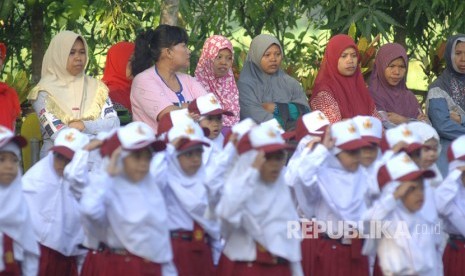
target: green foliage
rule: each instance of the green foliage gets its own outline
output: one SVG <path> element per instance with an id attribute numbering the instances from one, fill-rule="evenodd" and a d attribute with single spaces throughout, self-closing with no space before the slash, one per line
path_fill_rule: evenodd
<path id="1" fill-rule="evenodd" d="M 11 74 L 11 73 L 7 75 L 7 77 L 5 81 L 9 86 L 13 87 L 16 91 L 17 92 L 20 103 L 22 103 L 26 102 L 27 98 L 27 96 L 31 88 L 32 88 L 30 83 L 29 82 L 29 77 L 27 73 L 23 70 L 19 70 L 15 75 Z"/>

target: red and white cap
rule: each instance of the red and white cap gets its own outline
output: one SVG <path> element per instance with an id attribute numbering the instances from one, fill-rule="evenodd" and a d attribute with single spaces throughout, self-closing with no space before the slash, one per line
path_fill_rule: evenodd
<path id="1" fill-rule="evenodd" d="M 286 138 L 289 137 L 295 136 L 295 140 L 299 141 L 307 135 L 310 135 L 319 137 L 323 137 L 325 133 L 326 128 L 329 126 L 330 122 L 324 113 L 318 110 L 316 110 L 309 113 L 303 115 L 298 118 L 296 123 L 296 127 L 294 131 L 289 133 Z"/>
<path id="2" fill-rule="evenodd" d="M 260 123 L 260 125 L 263 125 L 272 127 L 278 131 L 281 135 L 285 133 L 285 131 L 282 127 L 281 125 L 276 118 L 274 118 L 267 121 Z"/>
<path id="3" fill-rule="evenodd" d="M 337 122 L 331 125 L 331 136 L 335 141 L 335 147 L 341 150 L 354 150 L 371 145 L 367 141 L 363 140 L 355 123 L 351 118 L 346 120 Z"/>
<path id="4" fill-rule="evenodd" d="M 406 181 L 418 179 L 420 177 L 430 178 L 435 177 L 435 172 L 431 170 L 423 170 L 418 167 L 408 154 L 404 152 L 400 152 L 395 155 L 387 161 L 385 165 L 381 166 L 378 171 L 377 177 L 378 183 L 381 188 L 388 183 L 392 181 Z"/>
<path id="5" fill-rule="evenodd" d="M 238 153 L 242 154 L 252 149 L 265 151 L 265 153 L 272 152 L 280 150 L 287 150 L 294 149 L 294 147 L 286 143 L 281 134 L 276 128 L 271 125 L 262 124 L 254 127 L 241 138 L 238 143 Z"/>
<path id="6" fill-rule="evenodd" d="M 188 106 L 188 111 L 202 116 L 215 115 L 219 115 L 234 116 L 234 113 L 230 111 L 224 110 L 219 101 L 213 93 L 209 93 L 199 97 L 193 100 Z"/>
<path id="7" fill-rule="evenodd" d="M 448 161 L 450 162 L 456 160 L 460 160 L 465 161 L 465 135 L 462 135 L 455 139 L 450 145 L 447 152 Z"/>
<path id="8" fill-rule="evenodd" d="M 88 136 L 82 133 L 78 130 L 73 128 L 65 128 L 59 132 L 54 142 L 54 146 L 49 150 L 60 154 L 71 160 L 73 157 L 75 152 L 81 149 L 90 142 Z"/>
<path id="9" fill-rule="evenodd" d="M 17 148 L 22 148 L 26 146 L 27 144 L 27 140 L 22 136 L 15 136 L 15 134 L 9 129 L 5 127 L 0 125 L 0 150 L 10 142 L 16 143 L 15 144 L 19 147 Z"/>
<path id="10" fill-rule="evenodd" d="M 186 120 L 182 122 L 180 121 L 170 129 L 167 135 L 168 141 L 171 143 L 175 141 L 176 139 L 181 138 L 181 139 L 176 149 L 179 151 L 183 151 L 188 149 L 194 147 L 201 145 L 210 146 L 210 144 L 208 143 L 203 130 L 200 126 L 191 119 L 190 120 Z"/>
<path id="11" fill-rule="evenodd" d="M 243 135 L 247 133 L 249 131 L 254 127 L 257 126 L 256 122 L 252 119 L 251 118 L 247 118 L 232 126 L 231 131 L 233 133 L 237 134 L 239 139 L 243 137 Z"/>
<path id="12" fill-rule="evenodd" d="M 355 123 L 357 126 L 362 139 L 374 144 L 379 145 L 381 141 L 383 132 L 382 122 L 377 118 L 370 116 L 360 116 L 360 115 L 353 118 L 352 118 Z"/>
<path id="13" fill-rule="evenodd" d="M 157 141 L 153 129 L 145 123 L 138 121 L 132 122 L 122 127 L 117 130 L 117 136 L 123 150 L 128 151 L 132 151 L 148 147 L 151 147 L 155 151 L 161 151 L 166 148 L 166 144 L 161 141 Z"/>
<path id="14" fill-rule="evenodd" d="M 159 137 L 163 136 L 163 134 L 167 133 L 172 127 L 178 123 L 181 123 L 187 121 L 185 120 L 189 120 L 193 121 L 193 119 L 189 116 L 189 112 L 188 109 L 184 108 L 185 109 L 176 110 L 172 111 L 167 114 L 164 115 L 160 120 L 158 124 L 157 132 L 157 136 Z"/>
<path id="15" fill-rule="evenodd" d="M 407 147 L 404 149 L 407 153 L 411 153 L 423 147 L 423 144 L 420 137 L 412 131 L 408 124 L 403 123 L 393 128 L 386 130 L 385 134 L 381 142 L 381 147 L 383 151 L 391 149 L 397 144 L 402 141 L 406 143 Z"/>

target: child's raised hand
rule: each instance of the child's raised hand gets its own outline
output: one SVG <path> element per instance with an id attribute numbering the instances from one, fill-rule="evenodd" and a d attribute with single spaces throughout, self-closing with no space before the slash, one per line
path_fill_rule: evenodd
<path id="1" fill-rule="evenodd" d="M 200 120 L 201 115 L 199 114 L 195 114 L 197 113 L 190 112 L 189 115 L 195 122 L 199 122 Z"/>
<path id="2" fill-rule="evenodd" d="M 404 197 L 407 193 L 410 190 L 414 188 L 414 185 L 417 185 L 413 182 L 403 182 L 405 183 L 401 183 L 396 189 L 394 193 L 395 200 L 396 199 L 398 199 Z"/>
<path id="3" fill-rule="evenodd" d="M 405 141 L 401 141 L 399 142 L 392 147 L 392 151 L 395 153 L 397 153 L 401 151 L 403 149 L 407 148 L 408 146 L 408 145 Z"/>
<path id="4" fill-rule="evenodd" d="M 326 128 L 325 133 L 322 142 L 321 142 L 323 146 L 324 146 L 329 150 L 333 148 L 335 144 L 335 139 L 332 138 L 330 132 L 330 125 Z"/>
<path id="5" fill-rule="evenodd" d="M 100 147 L 103 143 L 103 141 L 101 140 L 96 139 L 92 139 L 86 146 L 84 146 L 83 150 L 90 151 L 91 151 Z"/>
<path id="6" fill-rule="evenodd" d="M 321 138 L 319 137 L 314 137 L 312 140 L 307 143 L 306 147 L 310 149 L 311 150 L 313 150 L 314 146 L 318 143 L 321 142 Z"/>
<path id="7" fill-rule="evenodd" d="M 113 151 L 109 164 L 107 168 L 107 171 L 110 176 L 115 176 L 119 174 L 120 173 L 120 169 L 118 166 L 118 160 L 120 156 L 122 151 L 122 147 L 120 145 L 118 148 Z"/>
<path id="8" fill-rule="evenodd" d="M 231 142 L 237 149 L 238 140 L 239 142 L 238 135 L 237 133 L 232 133 L 229 138 L 229 142 Z"/>
<path id="9" fill-rule="evenodd" d="M 266 160 L 265 156 L 265 152 L 261 150 L 257 153 L 257 155 L 253 163 L 252 162 L 252 167 L 259 170 L 265 162 Z"/>

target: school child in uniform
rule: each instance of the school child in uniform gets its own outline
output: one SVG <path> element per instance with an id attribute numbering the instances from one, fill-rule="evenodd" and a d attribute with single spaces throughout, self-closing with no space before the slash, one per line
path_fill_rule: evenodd
<path id="1" fill-rule="evenodd" d="M 104 240 L 106 247 L 104 253 L 105 265 L 100 275 L 176 275 L 176 270 L 172 261 L 173 256 L 170 243 L 169 230 L 167 226 L 168 215 L 164 199 L 156 179 L 150 172 L 150 165 L 154 151 L 159 151 L 165 149 L 165 143 L 155 140 L 155 134 L 150 126 L 142 122 L 133 122 L 117 130 L 117 136 L 121 146 L 113 151 L 108 169 L 103 178 L 91 179 L 91 185 L 86 189 L 80 202 L 81 210 L 85 220 L 95 229 L 106 228 L 106 236 Z"/>
<path id="2" fill-rule="evenodd" d="M 219 101 L 213 93 L 209 93 L 194 99 L 188 106 L 188 112 L 199 116 L 199 125 L 203 128 L 207 128 L 209 131 L 208 137 L 211 141 L 211 147 L 217 150 L 221 150 L 223 146 L 224 137 L 221 131 L 223 127 L 223 115 L 230 117 L 235 115 L 230 111 L 223 109 Z M 207 156 L 208 151 L 204 151 L 204 156 Z M 204 163 L 206 165 L 209 159 L 205 159 Z"/>
<path id="3" fill-rule="evenodd" d="M 21 170 L 19 166 L 21 156 L 20 149 L 26 145 L 27 141 L 21 136 L 14 136 L 14 133 L 4 126 L 0 126 L 0 201 L 2 206 L 0 209 L 0 276 L 20 276 L 20 275 L 33 276 L 37 275 L 39 261 L 39 248 L 30 218 L 29 209 L 24 199 L 21 188 Z"/>
<path id="4" fill-rule="evenodd" d="M 444 275 L 448 276 L 457 275 L 465 275 L 465 184 L 465 134 L 454 140 L 449 147 L 447 154 L 449 162 L 449 173 L 444 182 L 435 189 L 434 194 L 437 209 L 440 216 L 443 220 L 444 227 L 444 231 L 449 234 L 448 241 L 443 255 Z"/>
<path id="5" fill-rule="evenodd" d="M 224 190 L 216 211 L 222 222 L 222 232 L 226 241 L 224 251 L 218 269 L 218 275 L 230 276 L 235 275 L 304 275 L 301 267 L 300 232 L 298 237 L 288 237 L 288 222 L 299 223 L 298 216 L 282 171 L 286 160 L 285 151 L 291 148 L 284 140 L 276 129 L 270 126 L 259 125 L 253 128 L 245 135 L 241 139 L 238 144 L 239 157 L 225 185 Z"/>
<path id="6" fill-rule="evenodd" d="M 331 125 L 321 142 L 317 143 L 313 151 L 308 151 L 301 161 L 294 184 L 296 194 L 302 194 L 297 197 L 299 206 L 307 217 L 315 217 L 318 230 L 313 229 L 318 235 L 318 240 L 313 242 L 316 249 L 315 259 L 309 262 L 315 264 L 314 275 L 368 275 L 369 271 L 367 258 L 361 255 L 362 240 L 358 238 L 358 234 L 364 229 L 358 229 L 357 221 L 361 219 L 367 207 L 365 199 L 368 188 L 368 181 L 365 176 L 360 165 L 360 149 L 369 145 L 361 136 L 353 120 L 349 119 Z M 315 234 L 310 237 L 303 238 L 316 238 Z"/>
<path id="7" fill-rule="evenodd" d="M 366 233 L 370 233 L 371 237 L 367 241 L 366 246 L 376 240 L 375 247 L 383 275 L 442 275 L 442 267 L 438 262 L 437 256 L 439 249 L 438 239 L 434 237 L 441 234 L 435 232 L 435 225 L 428 222 L 419 211 L 424 203 L 424 179 L 436 176 L 433 171 L 420 169 L 406 152 L 400 152 L 387 161 L 379 170 L 377 176 L 381 191 L 380 199 L 364 214 L 364 220 L 368 226 Z"/>
<path id="8" fill-rule="evenodd" d="M 384 163 L 388 160 L 395 154 L 400 151 L 405 151 L 415 163 L 419 166 L 420 162 L 421 154 L 421 150 L 423 146 L 421 139 L 409 125 L 405 123 L 403 123 L 395 127 L 387 130 L 386 130 L 380 145 L 383 152 L 382 162 Z"/>
<path id="9" fill-rule="evenodd" d="M 439 229 L 442 235 L 436 235 L 440 242 L 440 250 L 437 256 L 439 265 L 442 265 L 442 259 L 444 250 L 447 243 L 447 234 L 443 231 L 442 222 L 438 214 L 434 198 L 434 191 L 443 181 L 442 175 L 436 164 L 441 150 L 439 140 L 439 136 L 436 130 L 430 125 L 424 122 L 415 121 L 408 123 L 409 128 L 412 129 L 415 134 L 419 136 L 423 145 L 421 149 L 420 160 L 416 165 L 421 169 L 428 169 L 434 171 L 436 176 L 432 178 L 425 179 L 424 184 L 424 203 L 420 211 L 423 217 L 431 223 L 433 223 L 438 226 L 438 231 Z"/>
<path id="10" fill-rule="evenodd" d="M 167 136 L 169 143 L 165 155 L 165 169 L 158 172 L 157 178 L 162 189 L 168 210 L 168 227 L 170 232 L 174 258 L 174 262 L 180 276 L 187 275 L 214 275 L 212 248 L 220 248 L 220 234 L 218 221 L 211 216 L 213 201 L 207 187 L 205 168 L 202 163 L 203 147 L 209 145 L 208 139 L 204 135 L 203 131 L 197 123 L 190 119 L 183 121 L 179 121 L 168 131 Z"/>
<path id="11" fill-rule="evenodd" d="M 305 195 L 302 193 L 295 193 L 294 188 L 295 179 L 297 175 L 296 172 L 299 168 L 303 158 L 302 157 L 308 154 L 308 152 L 313 150 L 317 143 L 321 142 L 323 136 L 330 123 L 322 111 L 316 110 L 303 115 L 297 119 L 295 131 L 288 132 L 288 138 L 293 138 L 298 143 L 294 152 L 288 162 L 284 175 L 286 180 L 286 184 L 291 187 L 291 193 L 299 215 L 304 221 L 302 227 L 304 232 L 315 227 L 312 212 L 312 208 L 308 209 L 303 213 L 302 208 L 306 208 L 308 206 L 300 206 L 299 202 L 305 202 Z M 315 266 L 312 261 L 315 259 L 315 239 L 304 238 L 301 243 L 302 259 L 302 267 L 305 275 L 314 275 L 314 270 Z M 298 200 L 297 197 L 303 197 Z"/>
<path id="12" fill-rule="evenodd" d="M 372 202 L 379 196 L 379 187 L 376 178 L 377 170 L 382 164 L 381 159 L 382 157 L 380 145 L 382 139 L 383 131 L 382 121 L 377 118 L 370 116 L 363 116 L 359 115 L 354 117 L 353 119 L 359 130 L 361 137 L 369 143 L 368 146 L 361 148 L 360 155 L 360 163 L 365 174 L 370 180 L 369 189 L 367 195 L 367 206 L 371 206 Z"/>
<path id="13" fill-rule="evenodd" d="M 26 172 L 23 178 L 23 192 L 30 210 L 34 230 L 40 244 L 41 257 L 40 255 L 39 275 L 77 275 L 87 252 L 79 247 L 83 240 L 84 236 L 80 220 L 79 203 L 83 188 L 87 185 L 88 173 L 87 161 L 89 156 L 89 150 L 82 150 L 89 142 L 89 138 L 76 129 L 68 128 L 62 130 L 57 136 L 51 149 L 46 157 L 42 159 Z"/>

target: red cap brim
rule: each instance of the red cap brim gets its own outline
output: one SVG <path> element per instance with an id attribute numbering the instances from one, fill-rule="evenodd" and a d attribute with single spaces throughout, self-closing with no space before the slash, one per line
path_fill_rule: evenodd
<path id="1" fill-rule="evenodd" d="M 274 152 L 282 150 L 294 150 L 295 148 L 294 146 L 286 144 L 271 144 L 267 145 L 255 148 L 257 150 L 262 151 L 266 153 Z"/>
<path id="2" fill-rule="evenodd" d="M 204 114 L 201 114 L 201 116 L 218 115 L 234 116 L 234 113 L 233 112 L 221 109 L 216 109 Z"/>
<path id="3" fill-rule="evenodd" d="M 413 143 L 411 144 L 410 144 L 404 149 L 406 153 L 412 153 L 417 150 L 421 149 L 424 146 L 420 143 Z"/>
<path id="4" fill-rule="evenodd" d="M 100 154 L 102 157 L 111 156 L 111 155 L 116 148 L 118 148 L 121 144 L 117 135 L 117 133 L 115 133 L 109 138 L 105 140 L 100 148 Z"/>
<path id="5" fill-rule="evenodd" d="M 282 138 L 286 140 L 292 139 L 296 137 L 296 131 L 287 131 L 289 132 L 285 132 L 280 136 L 284 137 Z"/>
<path id="6" fill-rule="evenodd" d="M 362 136 L 362 139 L 370 143 L 371 144 L 375 144 L 379 146 L 381 142 L 381 138 L 376 137 L 372 136 Z"/>
<path id="7" fill-rule="evenodd" d="M 179 144 L 177 148 L 178 151 L 184 151 L 197 146 L 201 145 L 209 147 L 210 146 L 207 142 L 196 140 L 192 140 L 183 138 L 179 143 Z"/>
<path id="8" fill-rule="evenodd" d="M 53 146 L 50 150 L 54 152 L 58 153 L 62 155 L 70 160 L 72 160 L 72 159 L 74 155 L 74 151 L 67 147 L 63 146 Z"/>
<path id="9" fill-rule="evenodd" d="M 449 162 L 453 161 L 454 160 L 460 160 L 465 161 L 465 155 L 457 157 L 458 158 L 455 158 L 453 153 L 452 150 L 452 143 L 448 148 L 447 153 L 447 157 Z"/>
<path id="10" fill-rule="evenodd" d="M 368 142 L 362 139 L 355 139 L 357 140 L 350 141 L 343 144 L 337 146 L 337 148 L 350 151 L 351 150 L 355 150 L 360 149 L 364 147 L 370 146 L 372 145 Z"/>
<path id="11" fill-rule="evenodd" d="M 396 180 L 401 181 L 406 181 L 415 180 L 421 177 L 428 178 L 432 178 L 436 176 L 435 172 L 431 170 L 418 170 L 420 171 L 415 171 L 408 174 Z"/>

